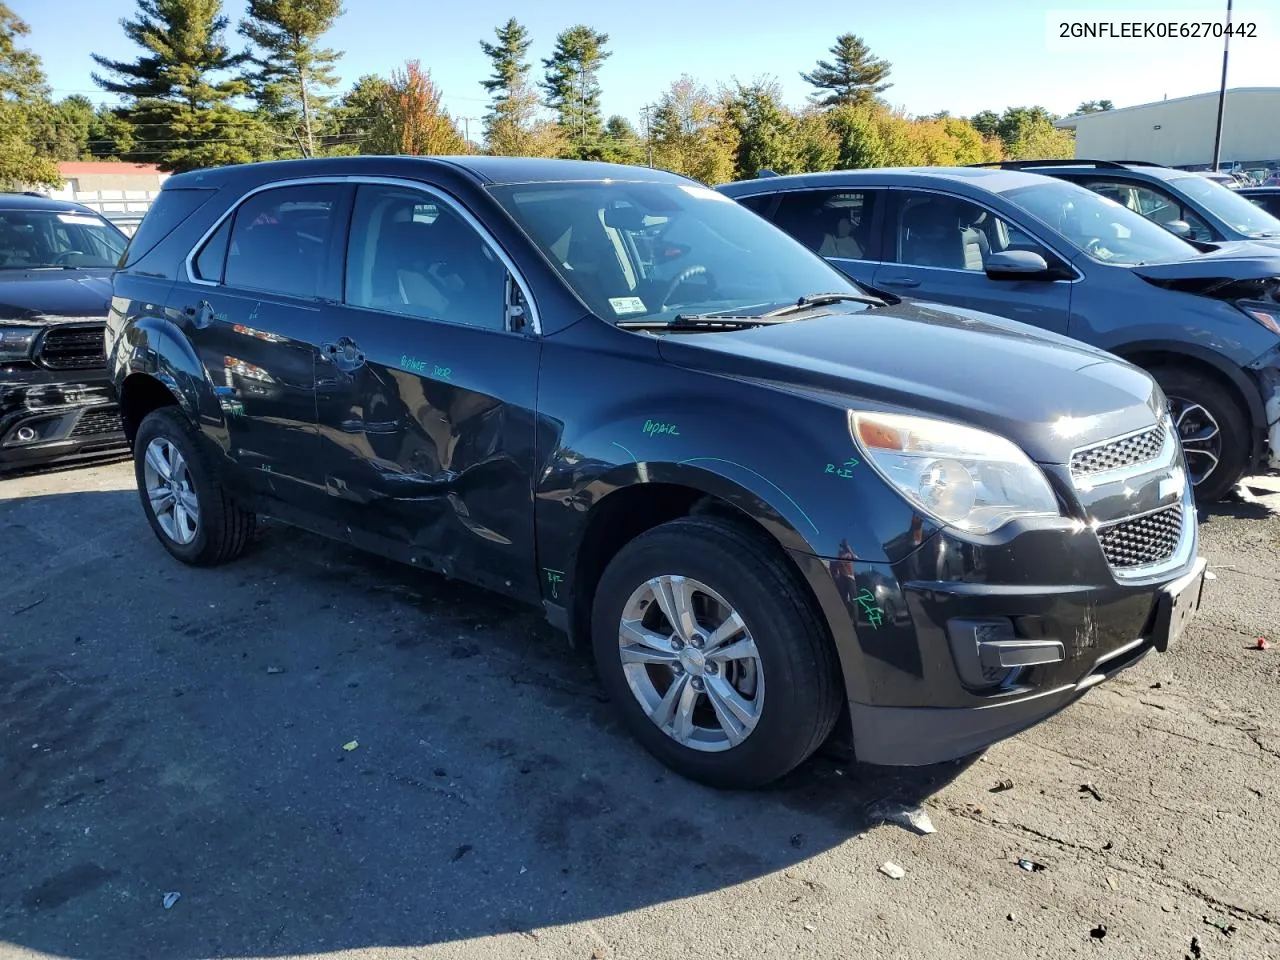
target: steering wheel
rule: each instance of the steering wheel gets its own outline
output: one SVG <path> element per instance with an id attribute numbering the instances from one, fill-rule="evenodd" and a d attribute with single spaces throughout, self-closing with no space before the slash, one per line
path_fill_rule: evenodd
<path id="1" fill-rule="evenodd" d="M 1096 254 L 1098 250 L 1103 249 L 1101 238 L 1095 237 L 1087 241 L 1084 247 L 1084 252 L 1092 256 Z"/>
<path id="2" fill-rule="evenodd" d="M 695 264 L 684 268 L 668 285 L 662 298 L 660 306 L 665 308 L 671 298 L 679 287 L 694 277 L 702 275 L 706 277 L 708 286 L 714 286 L 714 279 L 705 265 Z"/>
<path id="3" fill-rule="evenodd" d="M 75 250 L 69 250 L 55 256 L 53 262 L 58 265 L 64 265 L 70 258 L 85 255 L 83 251 Z"/>

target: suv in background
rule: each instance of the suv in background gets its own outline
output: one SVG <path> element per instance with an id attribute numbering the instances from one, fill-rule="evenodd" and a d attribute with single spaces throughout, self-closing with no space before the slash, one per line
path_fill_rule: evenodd
<path id="1" fill-rule="evenodd" d="M 1275 186 L 1262 186 L 1241 188 L 1238 193 L 1259 206 L 1269 214 L 1280 219 L 1280 183 Z"/>
<path id="2" fill-rule="evenodd" d="M 1254 241 L 1280 246 L 1280 220 L 1247 201 L 1236 188 L 1226 186 L 1208 173 L 1189 172 L 1140 161 L 1063 160 L 1026 160 L 977 165 L 1012 170 L 1022 170 L 1071 181 L 1110 198 L 1180 236 L 1198 242 Z"/>
<path id="3" fill-rule="evenodd" d="M 1243 256 L 1241 250 L 1270 250 L 1245 244 L 1203 251 L 1113 201 L 1069 182 L 1014 170 L 930 167 L 840 171 L 740 181 L 717 188 L 785 229 L 861 283 L 931 301 L 1001 315 L 1099 346 L 1149 370 L 1168 395 L 1200 498 L 1217 500 L 1262 464 L 1280 465 L 1280 258 Z"/>
<path id="4" fill-rule="evenodd" d="M 107 376 L 103 335 L 110 299 L 110 275 L 129 240 L 114 225 L 85 206 L 32 194 L 0 194 L 0 472 L 26 467 L 54 465 L 125 450 L 123 430 Z"/>
<path id="5" fill-rule="evenodd" d="M 964 756 L 1048 716 L 1151 650 L 1165 650 L 1198 606 L 1204 571 L 1184 457 L 1159 386 L 1143 372 L 1092 347 L 993 317 L 873 296 L 781 231 L 696 181 L 645 167 L 462 155 L 448 158 L 370 157 L 285 161 L 170 176 L 117 273 L 107 349 L 135 459 L 141 510 L 164 548 L 188 565 L 225 562 L 245 549 L 260 513 L 541 606 L 550 622 L 592 648 L 602 682 L 623 722 L 651 752 L 684 775 L 721 786 L 763 784 L 787 772 L 820 746 L 844 715 L 859 759 L 915 765 Z"/>

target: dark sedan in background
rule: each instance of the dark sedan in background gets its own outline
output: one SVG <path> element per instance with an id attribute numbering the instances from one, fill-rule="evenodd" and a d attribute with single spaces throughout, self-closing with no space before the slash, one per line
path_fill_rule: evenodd
<path id="1" fill-rule="evenodd" d="M 108 221 L 84 206 L 31 194 L 0 194 L 0 473 L 19 468 L 71 462 L 126 449 L 120 418 L 106 373 L 103 333 L 111 295 L 111 274 L 129 239 Z"/>

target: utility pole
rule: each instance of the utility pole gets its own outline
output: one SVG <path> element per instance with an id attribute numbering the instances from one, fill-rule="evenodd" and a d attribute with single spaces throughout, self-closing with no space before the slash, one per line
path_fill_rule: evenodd
<path id="1" fill-rule="evenodd" d="M 1211 169 L 1217 171 L 1219 167 L 1227 77 L 1232 5 L 1232 0 L 1227 0 L 1227 28 L 1224 46 L 1221 80 Z"/>
<path id="2" fill-rule="evenodd" d="M 650 121 L 650 115 L 651 105 L 645 104 L 642 108 L 644 119 L 645 136 L 647 151 L 647 164 L 651 169 L 653 166 L 653 148 Z"/>

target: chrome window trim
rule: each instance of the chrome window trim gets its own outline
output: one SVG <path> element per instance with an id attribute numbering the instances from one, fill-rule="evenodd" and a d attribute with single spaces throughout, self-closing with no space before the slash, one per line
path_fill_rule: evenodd
<path id="1" fill-rule="evenodd" d="M 1086 491 L 1104 484 L 1127 479 L 1167 468 L 1172 465 L 1179 451 L 1176 435 L 1172 429 L 1170 419 L 1167 414 L 1161 416 L 1154 424 L 1072 449 L 1067 457 L 1067 471 L 1075 489 Z M 1078 476 L 1071 472 L 1071 463 L 1077 454 L 1113 444 L 1148 432 L 1157 428 L 1163 429 L 1165 436 L 1161 454 L 1154 458 L 1108 471 Z"/>
<path id="2" fill-rule="evenodd" d="M 961 194 L 933 187 L 897 184 L 885 188 L 890 191 L 909 191 L 933 194 L 972 204 L 1000 219 L 1013 224 L 1018 229 L 1052 253 L 1075 274 L 1075 278 L 1070 280 L 1063 279 L 1050 281 L 1050 283 L 1072 285 L 1083 280 L 1086 276 L 1070 257 L 1065 256 L 1053 244 L 1046 242 L 1039 233 L 1025 227 L 1022 221 L 1015 221 L 1010 217 L 994 210 L 986 203 Z M 893 245 L 895 258 L 884 263 L 907 268 L 957 273 L 970 276 L 979 275 L 985 276 L 985 272 L 963 269 L 927 266 L 905 263 L 897 259 L 897 229 L 895 225 L 893 232 L 895 241 Z"/>
<path id="3" fill-rule="evenodd" d="M 205 287 L 226 287 L 224 283 L 202 279 L 195 276 L 194 262 L 204 246 L 224 223 L 235 214 L 243 203 L 257 194 L 280 188 L 326 184 L 382 185 L 402 188 L 422 193 L 445 205 L 471 226 L 505 266 L 520 287 L 527 309 L 529 320 L 529 334 L 541 335 L 542 329 L 539 310 L 523 273 L 517 269 L 512 259 L 485 227 L 454 198 L 436 187 L 423 182 L 404 178 L 360 175 L 320 175 L 322 176 L 293 178 L 261 184 L 245 192 L 232 203 L 199 238 L 184 259 L 184 268 L 187 282 Z M 494 329 L 468 324 L 452 324 L 470 329 Z M 521 336 L 527 335 L 525 331 L 497 330 Z M 344 298 L 342 305 L 357 309 L 371 309 L 346 304 Z"/>

